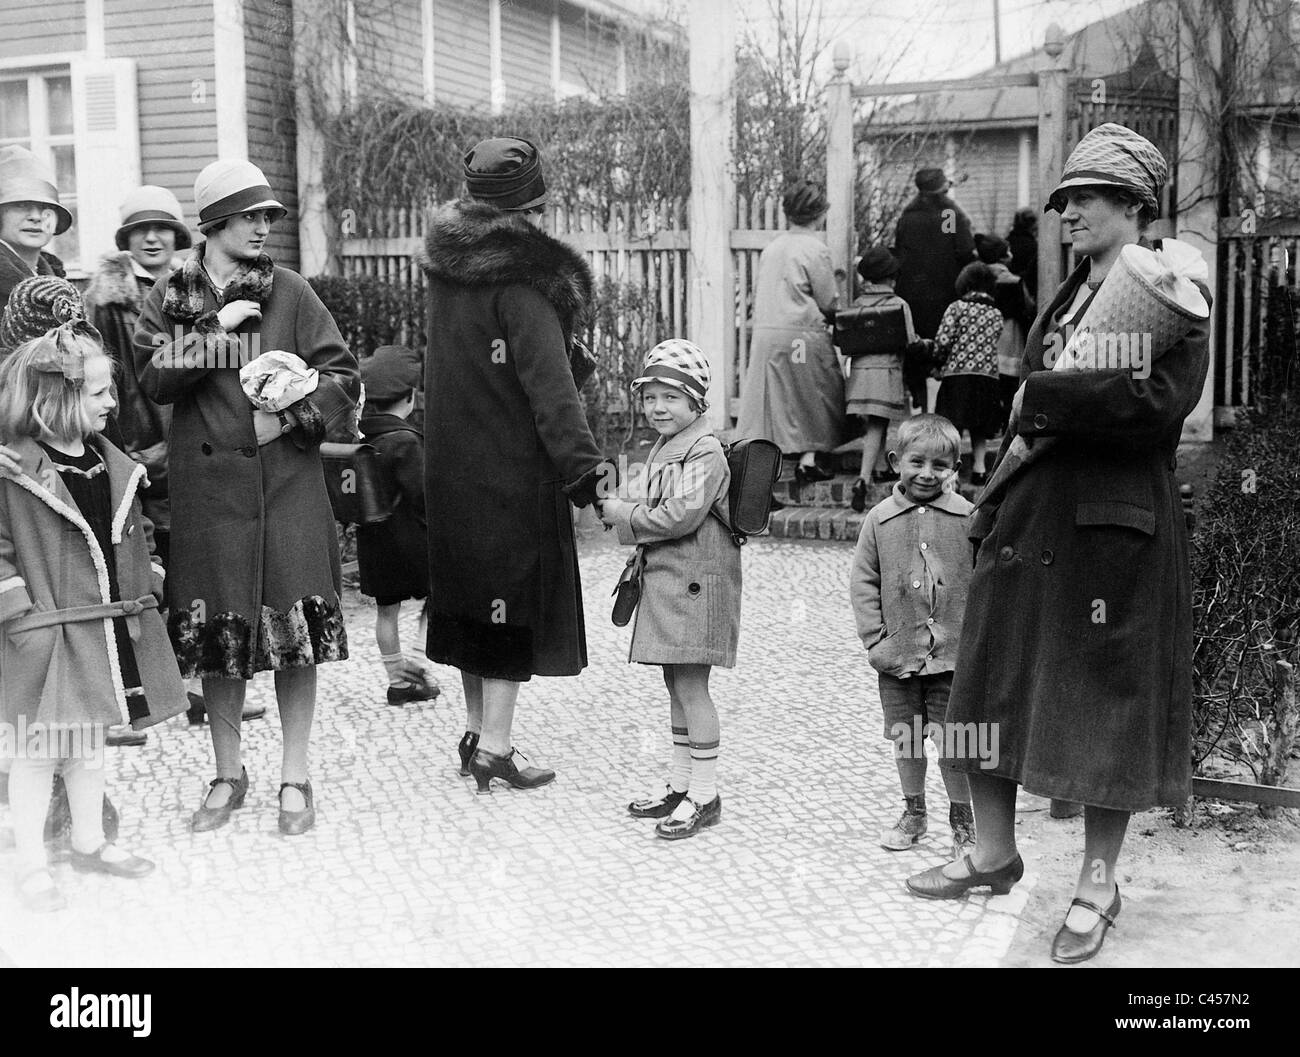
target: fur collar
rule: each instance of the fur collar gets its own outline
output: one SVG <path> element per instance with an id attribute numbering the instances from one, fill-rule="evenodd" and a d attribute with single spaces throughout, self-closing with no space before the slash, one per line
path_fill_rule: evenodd
<path id="1" fill-rule="evenodd" d="M 87 287 L 84 297 L 88 313 L 96 306 L 108 306 L 126 308 L 138 313 L 142 306 L 141 278 L 136 275 L 131 254 L 127 251 L 119 251 L 102 256 L 99 264 Z"/>
<path id="2" fill-rule="evenodd" d="M 199 246 L 168 279 L 162 309 L 169 318 L 185 323 L 194 323 L 204 314 L 205 290 L 212 288 L 203 268 L 204 246 Z M 219 301 L 224 304 L 237 300 L 251 300 L 262 306 L 271 294 L 274 266 L 268 255 L 262 254 L 250 265 L 243 266 L 227 284 Z"/>
<path id="3" fill-rule="evenodd" d="M 458 199 L 439 208 L 430 219 L 421 266 L 430 277 L 453 284 L 472 286 L 525 285 L 537 291 L 555 308 L 562 321 L 570 323 L 588 309 L 592 300 L 593 282 L 590 269 L 583 257 L 564 243 L 511 214 L 485 203 Z"/>

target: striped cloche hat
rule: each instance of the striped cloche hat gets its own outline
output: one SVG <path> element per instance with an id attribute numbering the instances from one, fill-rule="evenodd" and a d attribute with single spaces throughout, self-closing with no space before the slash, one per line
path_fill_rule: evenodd
<path id="1" fill-rule="evenodd" d="M 1160 191 L 1168 176 L 1168 163 L 1157 147 L 1146 138 L 1126 127 L 1115 123 L 1105 123 L 1089 131 L 1078 143 L 1066 161 L 1061 179 L 1050 195 L 1044 211 L 1063 212 L 1066 205 L 1066 189 L 1083 186 L 1111 186 L 1131 191 L 1158 216 Z"/>
<path id="2" fill-rule="evenodd" d="M 708 409 L 706 395 L 711 382 L 711 369 L 708 359 L 699 347 L 686 339 L 672 338 L 655 345 L 646 355 L 641 375 L 632 381 L 634 397 L 642 385 L 651 382 L 661 382 L 679 389 L 695 400 L 703 411 Z"/>
<path id="3" fill-rule="evenodd" d="M 262 171 L 250 162 L 239 160 L 218 160 L 205 167 L 196 178 L 194 192 L 198 213 L 198 228 L 205 233 L 219 221 L 244 213 L 263 210 L 270 212 L 274 221 L 286 215 L 287 210 L 275 197 Z"/>

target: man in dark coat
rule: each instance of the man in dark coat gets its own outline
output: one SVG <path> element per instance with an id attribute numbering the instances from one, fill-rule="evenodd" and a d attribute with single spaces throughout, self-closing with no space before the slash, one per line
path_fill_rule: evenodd
<path id="1" fill-rule="evenodd" d="M 934 338 L 947 305 L 956 300 L 955 282 L 960 269 L 975 259 L 975 247 L 970 219 L 948 194 L 949 183 L 942 169 L 924 167 L 914 175 L 918 194 L 905 208 L 897 224 L 893 252 L 900 264 L 894 291 L 909 305 L 918 338 Z M 926 368 L 905 362 L 905 382 L 915 404 L 923 411 L 927 408 Z"/>
<path id="2" fill-rule="evenodd" d="M 427 237 L 424 267 L 429 283 L 430 334 L 426 368 L 426 499 L 436 516 L 429 518 L 430 599 L 426 656 L 462 670 L 469 718 L 461 747 L 462 770 L 474 773 L 483 792 L 495 776 L 520 787 L 544 784 L 555 772 L 532 767 L 511 748 L 510 732 L 518 684 L 536 675 L 577 675 L 588 662 L 571 506 L 593 502 L 603 460 L 587 424 L 571 363 L 573 328 L 593 296 L 590 270 L 578 253 L 529 224 L 528 216 L 546 200 L 536 148 L 524 140 L 496 139 L 479 144 L 465 158 L 466 181 L 472 200 L 452 202 L 434 214 Z"/>

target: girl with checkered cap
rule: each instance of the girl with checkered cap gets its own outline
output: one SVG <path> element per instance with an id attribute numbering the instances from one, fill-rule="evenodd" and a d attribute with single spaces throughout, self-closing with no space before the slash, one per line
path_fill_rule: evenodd
<path id="1" fill-rule="evenodd" d="M 727 459 L 704 414 L 711 377 L 710 361 L 696 345 L 681 339 L 669 339 L 647 352 L 642 373 L 633 383 L 633 397 L 659 436 L 647 459 L 638 494 L 604 499 L 599 509 L 603 522 L 617 529 L 620 543 L 636 546 L 644 567 L 629 661 L 662 666 L 670 701 L 673 754 L 668 787 L 663 795 L 635 801 L 627 808 L 633 817 L 658 819 L 657 836 L 680 840 L 720 821 L 721 802 L 715 787 L 720 725 L 708 684 L 712 666 L 734 667 L 739 628 L 741 589 L 740 549 L 732 540 L 727 524 L 727 500 L 730 477 Z"/>

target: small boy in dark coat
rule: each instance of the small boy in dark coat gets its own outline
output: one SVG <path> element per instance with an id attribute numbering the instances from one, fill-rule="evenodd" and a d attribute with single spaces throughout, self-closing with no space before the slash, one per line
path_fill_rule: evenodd
<path id="1" fill-rule="evenodd" d="M 426 599 L 429 591 L 422 433 L 406 420 L 414 408 L 421 367 L 416 353 L 406 346 L 382 346 L 360 364 L 366 402 L 359 427 L 366 441 L 379 452 L 379 467 L 386 493 L 394 497 L 393 515 L 385 522 L 358 527 L 357 548 L 361 592 L 374 597 L 377 603 L 376 638 L 389 679 L 387 699 L 390 705 L 434 699 L 440 691 L 428 660 L 402 655 L 398 623 L 402 601 L 409 599 Z"/>

